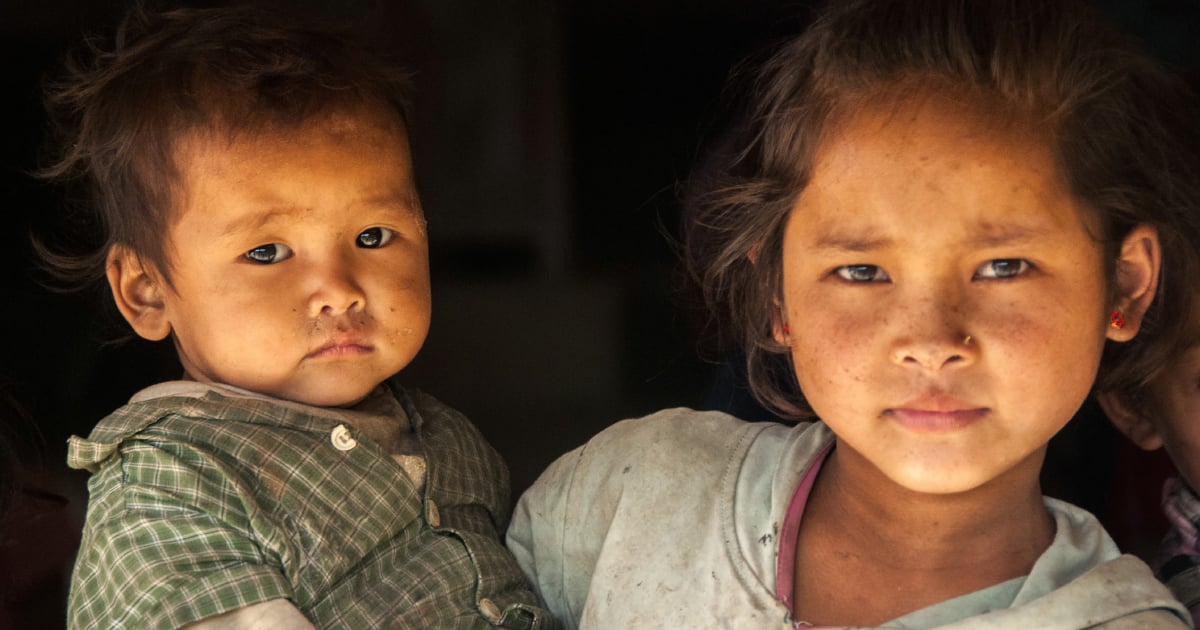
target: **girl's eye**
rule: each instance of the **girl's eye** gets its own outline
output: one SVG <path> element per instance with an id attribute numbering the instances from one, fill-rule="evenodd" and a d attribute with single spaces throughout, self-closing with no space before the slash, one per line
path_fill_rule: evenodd
<path id="1" fill-rule="evenodd" d="M 289 258 L 293 255 L 292 250 L 287 246 L 280 243 L 273 243 L 256 247 L 244 253 L 243 256 L 248 260 L 254 263 L 267 265 L 280 262 Z"/>
<path id="2" fill-rule="evenodd" d="M 838 267 L 835 271 L 838 276 L 844 280 L 855 283 L 876 282 L 885 282 L 890 281 L 890 277 L 882 268 L 875 265 L 849 265 Z"/>
<path id="3" fill-rule="evenodd" d="M 1014 278 L 1027 272 L 1030 267 L 1029 262 L 1022 259 L 997 259 L 986 262 L 975 271 L 975 278 L 998 279 L 1003 279 Z"/>
<path id="4" fill-rule="evenodd" d="M 356 242 L 357 246 L 361 248 L 378 248 L 383 246 L 390 242 L 395 235 L 394 231 L 390 229 L 381 227 L 374 227 L 361 232 L 358 236 Z"/>

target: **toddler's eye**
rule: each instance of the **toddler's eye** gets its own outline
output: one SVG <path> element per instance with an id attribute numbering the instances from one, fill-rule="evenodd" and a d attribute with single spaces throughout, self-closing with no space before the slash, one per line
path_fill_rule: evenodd
<path id="1" fill-rule="evenodd" d="M 359 248 L 379 248 L 391 241 L 395 234 L 393 230 L 387 228 L 377 227 L 366 229 L 358 235 L 356 243 Z"/>
<path id="2" fill-rule="evenodd" d="M 260 264 L 271 264 L 283 261 L 292 256 L 293 252 L 289 247 L 280 243 L 273 243 L 256 247 L 244 253 L 243 256 L 249 261 Z"/>
<path id="3" fill-rule="evenodd" d="M 885 282 L 890 281 L 890 277 L 882 268 L 875 265 L 849 265 L 838 267 L 835 271 L 838 276 L 844 280 L 857 283 L 874 282 Z"/>
<path id="4" fill-rule="evenodd" d="M 1022 259 L 997 259 L 986 262 L 976 270 L 975 275 L 978 278 L 997 279 L 1004 279 L 1016 277 L 1027 272 L 1030 267 L 1029 263 Z"/>

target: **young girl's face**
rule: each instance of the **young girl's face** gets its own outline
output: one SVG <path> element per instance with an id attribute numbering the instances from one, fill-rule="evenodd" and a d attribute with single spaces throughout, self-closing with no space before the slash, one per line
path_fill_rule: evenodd
<path id="1" fill-rule="evenodd" d="M 799 198 L 785 226 L 782 275 L 783 321 L 776 335 L 791 348 L 798 383 L 815 412 L 838 436 L 842 460 L 866 461 L 894 483 L 920 493 L 966 492 L 1009 473 L 1036 480 L 1046 443 L 1071 417 L 1088 393 L 1098 366 L 1107 329 L 1106 286 L 1101 244 L 1089 213 L 1070 195 L 1044 138 L 1015 126 L 1000 125 L 978 109 L 949 98 L 931 97 L 867 108 L 834 129 L 818 151 L 810 182 Z"/>

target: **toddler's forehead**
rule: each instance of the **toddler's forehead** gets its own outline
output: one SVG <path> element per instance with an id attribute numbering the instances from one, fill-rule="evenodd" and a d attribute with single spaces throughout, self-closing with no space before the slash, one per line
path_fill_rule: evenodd
<path id="1" fill-rule="evenodd" d="M 216 113 L 203 123 L 183 130 L 176 138 L 176 152 L 185 154 L 189 151 L 200 149 L 219 152 L 231 152 L 250 144 L 260 149 L 289 148 L 299 140 L 311 137 L 311 132 L 319 130 L 323 137 L 337 141 L 370 139 L 381 145 L 394 145 L 398 143 L 407 151 L 408 137 L 406 125 L 398 114 L 384 107 L 363 104 L 351 106 L 334 107 L 297 119 L 272 111 L 246 112 L 236 115 Z"/>
<path id="2" fill-rule="evenodd" d="M 262 159 L 284 156 L 307 150 L 320 143 L 345 144 L 353 143 L 379 150 L 409 152 L 408 133 L 405 125 L 398 115 L 381 107 L 359 106 L 351 108 L 339 108 L 309 116 L 297 121 L 283 120 L 265 115 L 258 117 L 247 116 L 233 123 L 217 118 L 178 133 L 172 144 L 175 180 L 173 194 L 176 198 L 172 213 L 178 212 L 189 188 L 202 179 L 220 178 L 225 181 L 251 181 Z"/>

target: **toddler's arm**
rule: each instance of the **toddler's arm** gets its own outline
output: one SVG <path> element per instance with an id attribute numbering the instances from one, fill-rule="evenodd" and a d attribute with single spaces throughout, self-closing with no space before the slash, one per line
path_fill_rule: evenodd
<path id="1" fill-rule="evenodd" d="M 287 549 L 287 540 L 259 540 L 255 533 L 254 510 L 241 501 L 231 479 L 198 464 L 191 451 L 172 452 L 143 442 L 123 448 L 120 456 L 106 463 L 90 480 L 89 514 L 73 575 L 69 607 L 70 628 L 126 627 L 173 628 L 262 602 L 293 597 L 292 586 L 282 572 L 277 549 Z"/>

